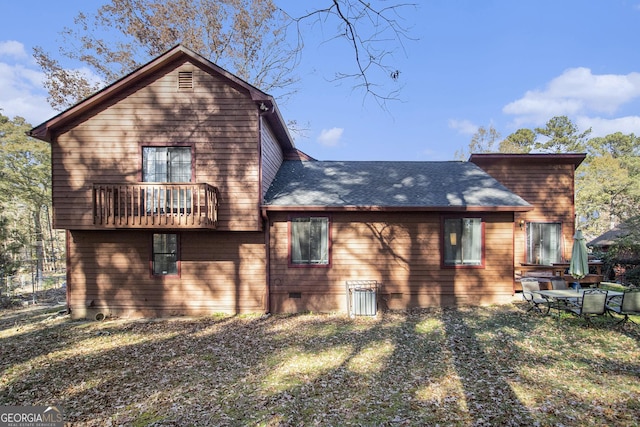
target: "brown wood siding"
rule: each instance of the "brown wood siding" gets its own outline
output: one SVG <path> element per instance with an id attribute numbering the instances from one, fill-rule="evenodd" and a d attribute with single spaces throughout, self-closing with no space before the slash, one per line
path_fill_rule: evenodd
<path id="1" fill-rule="evenodd" d="M 529 164 L 521 162 L 517 164 L 509 164 L 501 163 L 480 165 L 484 170 L 512 191 L 534 206 L 534 210 L 523 213 L 516 213 L 514 220 L 514 244 L 515 252 L 514 263 L 516 267 L 526 260 L 526 226 L 520 227 L 520 220 L 527 222 L 557 222 L 562 224 L 562 247 L 565 260 L 570 258 L 575 229 L 574 214 L 574 164 L 547 164 L 538 162 Z"/>
<path id="2" fill-rule="evenodd" d="M 512 297 L 513 215 L 509 213 L 482 214 L 485 222 L 485 268 L 442 268 L 440 256 L 441 216 L 435 213 L 335 213 L 330 215 L 331 236 L 331 263 L 329 267 L 292 267 L 288 265 L 289 243 L 287 217 L 285 213 L 270 212 L 270 248 L 271 308 L 274 312 L 317 311 L 342 311 L 346 310 L 345 281 L 357 279 L 379 280 L 382 284 L 379 302 L 381 306 L 396 309 L 400 308 L 466 304 L 481 304 L 507 301 Z"/>
<path id="3" fill-rule="evenodd" d="M 264 197 L 275 177 L 283 161 L 283 154 L 281 149 L 277 142 L 275 137 L 268 124 L 266 121 L 262 121 L 261 133 L 262 155 L 262 172 L 263 180 L 262 197 Z"/>
<path id="4" fill-rule="evenodd" d="M 266 272 L 264 238 L 261 232 L 180 232 L 180 277 L 152 276 L 150 272 L 151 242 L 152 231 L 123 231 L 72 231 L 69 238 L 68 269 L 68 284 L 71 296 L 69 303 L 75 318 L 94 317 L 96 313 L 119 316 L 152 316 L 209 314 L 217 312 L 235 313 L 264 311 L 266 294 Z"/>
<path id="5" fill-rule="evenodd" d="M 213 75 L 188 63 L 173 63 L 158 71 L 153 78 L 142 81 L 100 110 L 88 112 L 84 121 L 80 120 L 62 131 L 52 144 L 54 224 L 56 228 L 77 229 L 93 229 L 91 206 L 91 185 L 96 182 L 139 182 L 141 173 L 141 145 L 150 144 L 189 143 L 195 146 L 195 181 L 218 187 L 220 194 L 218 230 L 260 230 L 261 223 L 257 208 L 260 200 L 259 187 L 258 146 L 259 132 L 257 107 L 247 94 L 218 75 Z M 178 71 L 193 71 L 195 88 L 184 91 L 177 88 Z"/>

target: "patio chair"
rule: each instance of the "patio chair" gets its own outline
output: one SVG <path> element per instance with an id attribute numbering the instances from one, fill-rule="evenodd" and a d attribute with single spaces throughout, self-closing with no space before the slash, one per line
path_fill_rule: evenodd
<path id="1" fill-rule="evenodd" d="M 618 322 L 618 324 L 623 324 L 629 321 L 635 324 L 635 322 L 629 318 L 629 315 L 640 315 L 640 288 L 626 290 L 621 297 L 614 297 L 609 299 L 606 306 L 608 312 L 613 318 L 613 313 L 625 316 Z"/>
<path id="2" fill-rule="evenodd" d="M 606 307 L 607 299 L 607 291 L 602 289 L 586 289 L 582 295 L 582 299 L 577 306 L 571 305 L 562 306 L 562 309 L 580 317 L 584 318 L 586 322 L 590 322 L 590 318 L 594 316 L 604 315 L 607 311 Z"/>
<path id="3" fill-rule="evenodd" d="M 539 295 L 534 293 L 534 291 L 539 291 L 540 289 L 539 283 L 536 279 L 528 278 L 521 278 L 522 291 L 522 295 L 524 300 L 528 303 L 528 307 L 527 312 L 535 309 L 542 314 L 548 314 L 550 310 L 550 305 L 548 300 Z"/>
<path id="4" fill-rule="evenodd" d="M 568 289 L 568 287 L 567 283 L 563 278 L 559 277 L 555 277 L 551 279 L 552 290 L 564 290 Z"/>
<path id="5" fill-rule="evenodd" d="M 567 282 L 561 277 L 553 277 L 551 281 L 552 290 L 565 290 L 569 289 Z M 578 297 L 574 298 L 564 298 L 558 301 L 559 308 L 563 308 L 561 306 L 571 305 L 575 307 L 579 306 L 579 298 Z"/>

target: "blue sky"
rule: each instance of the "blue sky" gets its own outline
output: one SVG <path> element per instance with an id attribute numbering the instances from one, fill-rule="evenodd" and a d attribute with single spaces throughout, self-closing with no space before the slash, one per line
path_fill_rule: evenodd
<path id="1" fill-rule="evenodd" d="M 331 27 L 305 28 L 305 49 L 297 74 L 300 79 L 298 93 L 279 106 L 285 120 L 294 119 L 308 127 L 305 136 L 296 138 L 297 147 L 319 160 L 453 160 L 456 152 L 465 149 L 479 126 L 493 126 L 505 137 L 518 129 L 542 126 L 553 116 L 566 115 L 582 130 L 592 127 L 592 137 L 618 132 L 640 134 L 640 0 L 449 0 L 417 1 L 417 9 L 405 9 L 405 23 L 415 41 L 404 41 L 405 52 L 398 50 L 392 61 L 400 71 L 400 101 L 387 103 L 387 109 L 381 109 L 373 99 L 354 88 L 351 81 L 332 82 L 335 72 L 353 72 L 351 57 L 339 41 L 321 42 L 333 33 Z M 53 116 L 41 84 L 42 76 L 31 56 L 33 46 L 41 46 L 50 52 L 56 52 L 63 27 L 72 25 L 80 4 L 83 10 L 90 11 L 102 4 L 102 0 L 67 1 L 23 0 L 16 2 L 3 2 L 0 23 L 0 107 L 10 118 L 19 114 L 35 125 Z M 275 1 L 286 10 L 305 10 L 299 0 Z"/>

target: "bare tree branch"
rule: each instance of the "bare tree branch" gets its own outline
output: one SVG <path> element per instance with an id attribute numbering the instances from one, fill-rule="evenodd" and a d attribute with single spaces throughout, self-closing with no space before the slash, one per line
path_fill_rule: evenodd
<path id="1" fill-rule="evenodd" d="M 45 73 L 50 104 L 60 111 L 96 91 L 98 85 L 112 82 L 179 43 L 183 44 L 266 92 L 270 92 L 281 100 L 296 92 L 297 77 L 295 73 L 304 44 L 302 22 L 334 24 L 338 31 L 325 42 L 344 40 L 354 56 L 353 71 L 336 70 L 335 80 L 354 79 L 353 89 L 362 89 L 384 107 L 386 101 L 398 98 L 401 71 L 393 63 L 393 53 L 400 48 L 404 51 L 404 41 L 409 40 L 408 29 L 402 25 L 400 12 L 405 8 L 417 6 L 409 3 L 391 3 L 387 6 L 386 0 L 377 0 L 373 3 L 360 0 L 325 0 L 328 5 L 295 18 L 278 8 L 272 0 L 110 0 L 93 14 L 80 13 L 76 18 L 74 28 L 64 28 L 59 57 L 82 63 L 93 75 L 90 79 L 84 71 L 65 69 L 57 59 L 39 47 L 34 50 L 34 56 Z M 290 44 L 290 28 L 298 33 Z"/>
<path id="2" fill-rule="evenodd" d="M 400 12 L 404 9 L 418 7 L 414 3 L 396 3 L 384 7 L 385 0 L 379 0 L 380 7 L 362 0 L 331 0 L 331 4 L 325 8 L 318 8 L 296 17 L 290 15 L 283 11 L 296 26 L 298 37 L 298 44 L 300 51 L 304 45 L 302 23 L 307 22 L 324 24 L 329 23 L 336 23 L 337 31 L 329 40 L 343 40 L 347 42 L 354 55 L 355 72 L 335 71 L 335 80 L 350 79 L 355 80 L 354 89 L 362 88 L 366 95 L 371 95 L 383 108 L 387 100 L 396 100 L 401 87 L 388 88 L 389 79 L 393 85 L 400 82 L 401 70 L 393 64 L 393 55 L 399 47 L 406 54 L 404 43 L 408 40 L 413 40 L 409 35 L 409 29 L 402 24 Z"/>

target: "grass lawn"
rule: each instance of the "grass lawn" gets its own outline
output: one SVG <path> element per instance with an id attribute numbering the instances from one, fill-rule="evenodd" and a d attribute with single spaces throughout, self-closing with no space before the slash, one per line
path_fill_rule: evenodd
<path id="1" fill-rule="evenodd" d="M 349 426 L 485 426 L 627 426 L 640 425 L 640 325 L 615 326 L 613 319 L 598 319 L 592 327 L 569 315 L 559 320 L 525 312 L 520 304 L 500 306 L 379 313 L 377 317 L 350 319 L 342 315 L 321 314 L 185 318 L 144 320 L 75 321 L 44 311 L 4 311 L 0 313 L 0 406 L 60 404 L 70 425 L 79 426 L 213 425 L 218 426 Z"/>

